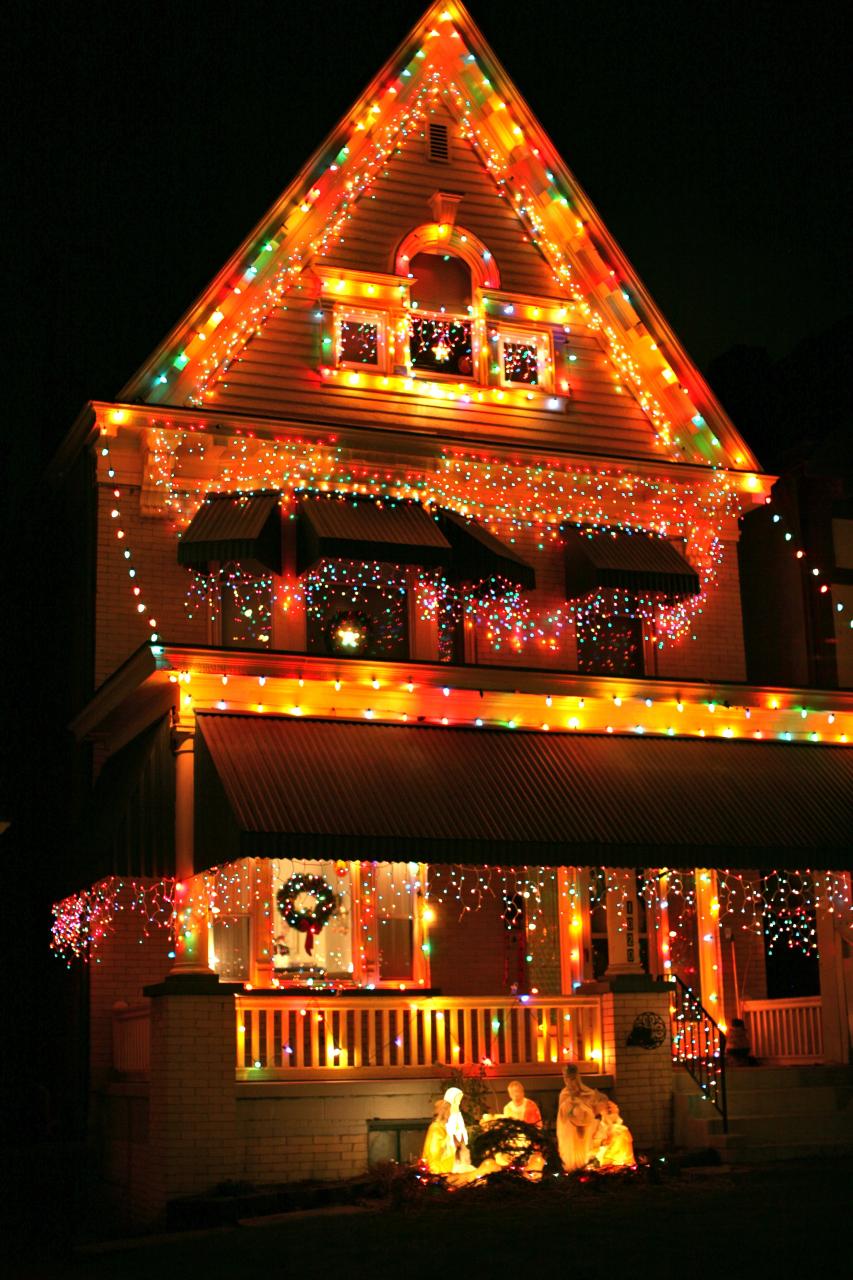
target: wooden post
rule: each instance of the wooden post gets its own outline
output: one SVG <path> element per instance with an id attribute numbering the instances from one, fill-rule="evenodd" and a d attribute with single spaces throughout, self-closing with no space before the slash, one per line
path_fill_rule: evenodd
<path id="1" fill-rule="evenodd" d="M 697 940 L 700 984 L 700 999 L 703 1006 L 725 1032 L 726 1026 L 723 991 L 723 975 L 721 941 L 719 923 L 719 906 L 717 874 L 713 869 L 695 868 L 695 887 Z"/>
<path id="2" fill-rule="evenodd" d="M 191 724 L 180 724 L 174 733 L 173 746 L 175 758 L 175 860 L 177 881 L 175 891 L 175 960 L 171 970 L 172 974 L 211 974 L 208 959 L 208 908 L 204 877 L 194 873 L 194 716 Z"/>
<path id="3" fill-rule="evenodd" d="M 561 964 L 561 992 L 570 995 L 581 985 L 587 976 L 585 958 L 589 945 L 589 909 L 588 896 L 580 893 L 580 877 L 578 868 L 560 867 L 558 871 L 558 914 Z"/>
<path id="4" fill-rule="evenodd" d="M 845 979 L 844 944 L 835 914 L 829 911 L 830 902 L 828 890 L 829 877 L 814 872 L 814 884 L 819 893 L 819 901 L 816 907 L 816 923 L 819 957 L 820 1005 L 823 1045 L 824 1062 L 846 1064 L 850 1061 L 850 1011 L 848 1007 Z"/>

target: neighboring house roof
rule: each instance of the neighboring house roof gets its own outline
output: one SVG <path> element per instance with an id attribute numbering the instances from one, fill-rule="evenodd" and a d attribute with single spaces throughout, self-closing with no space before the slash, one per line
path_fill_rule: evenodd
<path id="1" fill-rule="evenodd" d="M 479 162 L 500 187 L 494 198 L 517 215 L 522 233 L 544 259 L 567 301 L 580 305 L 610 355 L 613 373 L 648 418 L 649 430 L 676 460 L 755 470 L 758 462 L 686 353 L 598 214 L 460 2 L 432 4 L 365 92 L 178 324 L 122 391 L 122 398 L 157 404 L 209 406 L 201 387 L 230 365 L 305 278 L 306 268 L 324 261 L 339 224 L 352 218 L 375 175 L 395 163 L 394 149 L 401 138 L 422 127 L 437 106 L 474 143 Z"/>
<path id="2" fill-rule="evenodd" d="M 196 837 L 197 869 L 238 856 L 260 855 L 500 864 L 579 865 L 765 866 L 837 867 L 849 860 L 849 835 L 853 825 L 853 753 L 840 748 L 707 740 L 560 735 L 454 728 L 436 728 L 207 713 L 198 715 Z"/>

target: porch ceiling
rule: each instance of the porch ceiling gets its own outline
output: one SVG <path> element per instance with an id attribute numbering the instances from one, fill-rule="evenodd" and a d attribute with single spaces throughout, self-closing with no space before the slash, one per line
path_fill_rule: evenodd
<path id="1" fill-rule="evenodd" d="M 807 867 L 840 869 L 850 864 L 849 834 L 853 827 L 853 753 L 830 747 L 818 749 L 789 744 L 573 735 L 408 726 L 208 713 L 198 715 L 196 839 L 198 869 L 240 856 L 260 855 L 500 864 Z"/>

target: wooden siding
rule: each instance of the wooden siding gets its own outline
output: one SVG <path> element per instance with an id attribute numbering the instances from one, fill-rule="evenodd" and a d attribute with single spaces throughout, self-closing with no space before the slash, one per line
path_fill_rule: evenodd
<path id="1" fill-rule="evenodd" d="M 456 225 L 474 233 L 490 250 L 500 272 L 503 291 L 549 296 L 560 295 L 551 270 L 537 248 L 525 239 L 522 224 L 470 145 L 458 136 L 458 129 L 446 118 L 451 128 L 451 163 L 433 163 L 426 156 L 426 142 L 416 137 L 394 156 L 384 173 L 354 206 L 344 238 L 324 258 L 329 265 L 379 272 L 394 272 L 394 254 L 405 235 L 417 226 L 434 221 L 429 199 L 438 190 L 464 194 L 456 212 Z"/>
<path id="2" fill-rule="evenodd" d="M 617 393 L 613 368 L 594 333 L 572 325 L 571 350 L 577 357 L 569 375 L 571 393 L 567 410 L 550 413 L 537 406 L 497 404 L 489 400 L 464 406 L 416 393 L 340 385 L 320 377 L 319 325 L 313 318 L 314 303 L 304 296 L 290 297 L 286 310 L 279 310 L 231 365 L 212 402 L 217 409 L 321 422 L 339 423 L 445 435 L 451 442 L 455 436 L 479 436 L 491 440 L 559 447 L 612 456 L 660 457 L 662 453 L 647 417 L 627 389 Z"/>
<path id="3" fill-rule="evenodd" d="M 213 405 L 224 410 L 316 421 L 342 422 L 455 436 L 463 435 L 626 457 L 660 457 L 661 450 L 648 418 L 628 388 L 624 387 L 598 336 L 586 326 L 572 321 L 567 345 L 576 359 L 568 366 L 571 391 L 567 410 L 548 412 L 539 405 L 530 406 L 474 402 L 466 406 L 392 389 L 342 386 L 320 377 L 319 325 L 313 315 L 315 303 L 297 290 L 233 362 L 216 389 Z M 354 207 L 346 235 L 323 259 L 327 265 L 368 272 L 393 272 L 394 254 L 404 236 L 418 225 L 432 221 L 428 198 L 439 189 L 465 192 L 456 220 L 490 247 L 501 273 L 501 290 L 546 299 L 558 294 L 551 271 L 537 249 L 526 240 L 516 215 L 467 143 L 454 135 L 451 164 L 429 162 L 425 142 L 417 138 L 392 159 L 385 173 Z"/>

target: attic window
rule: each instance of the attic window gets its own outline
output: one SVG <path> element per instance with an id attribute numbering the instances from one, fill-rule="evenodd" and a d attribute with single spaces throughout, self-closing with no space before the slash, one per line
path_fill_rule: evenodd
<path id="1" fill-rule="evenodd" d="M 436 122 L 430 122 L 428 128 L 428 156 L 431 161 L 442 163 L 448 163 L 450 159 L 448 125 Z"/>

